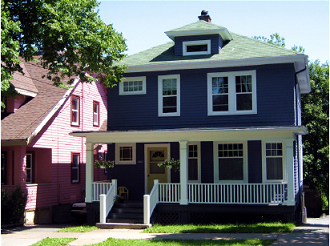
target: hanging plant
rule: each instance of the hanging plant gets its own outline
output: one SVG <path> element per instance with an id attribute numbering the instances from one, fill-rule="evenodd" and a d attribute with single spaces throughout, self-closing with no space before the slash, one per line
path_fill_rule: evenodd
<path id="1" fill-rule="evenodd" d="M 173 168 L 174 171 L 176 171 L 180 170 L 180 160 L 174 160 L 173 157 L 170 161 L 166 160 L 164 162 L 158 163 L 159 168 L 160 167 Z"/>
<path id="2" fill-rule="evenodd" d="M 98 160 L 94 161 L 94 167 L 99 168 L 97 167 L 104 168 L 113 168 L 114 166 L 114 161 L 103 161 Z"/>

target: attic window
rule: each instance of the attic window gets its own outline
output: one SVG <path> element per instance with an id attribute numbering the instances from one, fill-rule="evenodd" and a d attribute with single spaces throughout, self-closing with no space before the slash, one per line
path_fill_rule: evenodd
<path id="1" fill-rule="evenodd" d="M 204 55 L 211 54 L 211 41 L 209 40 L 200 40 L 196 41 L 187 41 L 182 43 L 183 45 L 183 56 L 194 55 Z"/>

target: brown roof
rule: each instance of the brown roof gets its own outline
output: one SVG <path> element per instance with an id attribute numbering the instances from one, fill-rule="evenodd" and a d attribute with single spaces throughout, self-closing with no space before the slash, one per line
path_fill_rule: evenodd
<path id="1" fill-rule="evenodd" d="M 3 144 L 3 141 L 23 141 L 22 144 L 28 144 L 34 136 L 38 133 L 37 128 L 46 118 L 51 112 L 55 113 L 54 108 L 69 90 L 54 86 L 52 81 L 41 77 L 48 72 L 35 62 L 23 62 L 22 67 L 25 75 L 15 74 L 13 81 L 14 86 L 28 91 L 37 93 L 37 95 L 31 100 L 1 121 L 1 139 Z"/>

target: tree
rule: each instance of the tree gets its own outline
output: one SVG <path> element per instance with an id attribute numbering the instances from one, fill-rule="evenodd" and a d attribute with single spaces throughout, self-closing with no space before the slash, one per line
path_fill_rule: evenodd
<path id="1" fill-rule="evenodd" d="M 322 197 L 327 197 L 326 203 L 328 203 L 329 185 L 329 104 L 329 63 L 321 64 L 317 59 L 317 61 L 309 63 L 309 70 L 311 85 L 311 93 L 302 95 L 302 122 L 309 129 L 309 134 L 303 137 L 304 157 L 304 176 L 305 180 L 304 183 L 309 185 L 319 192 Z"/>
<path id="2" fill-rule="evenodd" d="M 308 185 L 315 189 L 320 194 L 323 199 L 323 203 L 324 207 L 328 207 L 329 197 L 329 116 L 329 66 L 328 62 L 322 65 L 318 59 L 314 62 L 309 62 L 309 71 L 311 87 L 311 92 L 308 94 L 303 94 L 301 99 L 302 107 L 302 123 L 308 128 L 309 134 L 303 137 L 304 161 L 304 184 Z M 270 39 L 263 37 L 254 37 L 254 38 L 273 44 L 285 47 L 285 39 L 280 37 L 279 33 L 274 33 Z M 291 49 L 302 53 L 305 51 L 303 47 L 294 45 Z"/>
<path id="3" fill-rule="evenodd" d="M 12 79 L 12 75 L 15 71 L 22 72 L 19 57 L 21 57 L 27 61 L 33 60 L 37 54 L 41 54 L 39 60 L 43 67 L 48 69 L 47 78 L 53 81 L 55 85 L 59 86 L 63 85 L 63 78 L 70 78 L 68 84 L 72 83 L 76 76 L 79 76 L 82 82 L 92 82 L 98 79 L 108 87 L 112 87 L 119 82 L 125 70 L 125 66 L 115 66 L 113 62 L 122 60 L 125 56 L 126 46 L 125 41 L 121 33 L 116 32 L 112 25 L 106 25 L 100 18 L 95 9 L 100 5 L 96 0 L 19 0 L 13 1 L 5 0 L 1 0 L 1 49 L 2 53 L 1 60 L 1 80 L 2 99 L 11 94 L 10 85 L 9 81 Z"/>

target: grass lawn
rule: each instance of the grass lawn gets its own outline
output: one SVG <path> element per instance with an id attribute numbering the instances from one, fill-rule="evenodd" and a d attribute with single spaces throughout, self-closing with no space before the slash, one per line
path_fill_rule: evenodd
<path id="1" fill-rule="evenodd" d="M 109 238 L 108 240 L 101 243 L 95 244 L 92 246 L 108 246 L 112 245 L 121 246 L 128 246 L 126 245 L 135 246 L 169 246 L 167 245 L 174 246 L 206 246 L 211 245 L 234 246 L 247 246 L 251 245 L 256 246 L 266 246 L 272 243 L 274 240 L 247 239 L 237 240 L 183 240 L 177 239 L 179 240 L 162 239 L 164 240 L 157 239 L 145 240 L 141 239 L 139 240 L 117 239 Z"/>
<path id="2" fill-rule="evenodd" d="M 200 225 L 194 225 L 190 224 L 182 225 L 168 225 L 164 226 L 156 224 L 151 227 L 144 230 L 145 233 L 275 233 L 292 232 L 295 226 L 293 223 L 258 223 L 254 224 L 222 224 Z"/>
<path id="3" fill-rule="evenodd" d="M 76 239 L 74 238 L 46 238 L 30 246 L 62 246 L 67 245 L 72 241 Z"/>
<path id="4" fill-rule="evenodd" d="M 98 229 L 96 226 L 89 226 L 84 225 L 80 226 L 66 227 L 62 229 L 58 232 L 85 232 L 92 231 Z"/>

